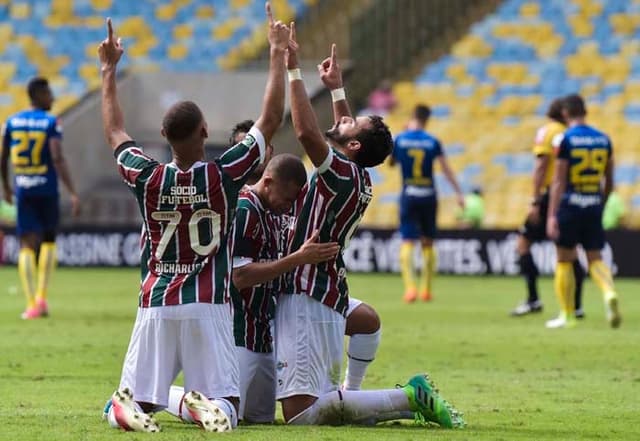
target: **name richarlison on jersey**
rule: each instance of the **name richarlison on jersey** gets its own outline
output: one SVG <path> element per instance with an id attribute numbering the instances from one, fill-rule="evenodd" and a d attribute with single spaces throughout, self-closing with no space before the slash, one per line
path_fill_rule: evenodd
<path id="1" fill-rule="evenodd" d="M 197 194 L 197 190 L 196 186 L 175 186 L 170 188 L 170 194 L 161 196 L 161 204 L 180 205 L 202 203 L 207 203 L 207 197 L 203 194 Z"/>

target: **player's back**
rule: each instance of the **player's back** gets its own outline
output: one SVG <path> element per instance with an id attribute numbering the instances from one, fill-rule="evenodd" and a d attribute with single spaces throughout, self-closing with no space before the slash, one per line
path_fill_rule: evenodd
<path id="1" fill-rule="evenodd" d="M 556 153 L 563 136 L 566 126 L 552 119 L 537 130 L 533 150 L 534 156 L 547 156 L 547 166 L 543 183 L 545 187 L 548 187 L 552 181 L 555 168 L 555 161 Z"/>
<path id="2" fill-rule="evenodd" d="M 405 191 L 409 190 L 430 189 L 435 193 L 435 184 L 433 180 L 433 162 L 442 152 L 441 144 L 438 139 L 423 130 L 408 130 L 396 136 L 393 154 L 393 158 L 401 167 L 403 183 L 403 187 Z"/>
<path id="3" fill-rule="evenodd" d="M 569 161 L 566 191 L 565 195 L 577 194 L 582 195 L 600 195 L 602 191 L 602 183 L 608 163 L 612 154 L 612 147 L 609 137 L 605 134 L 588 125 L 576 125 L 568 129 L 565 133 L 560 146 L 558 157 Z"/>
<path id="4" fill-rule="evenodd" d="M 61 128 L 57 121 L 56 117 L 43 110 L 34 109 L 20 112 L 10 117 L 5 125 L 3 139 L 3 146 L 10 149 L 11 162 L 15 178 L 15 188 L 16 196 L 52 196 L 58 194 L 57 174 L 53 162 L 50 147 L 51 138 L 59 138 L 63 135 Z"/>
<path id="5" fill-rule="evenodd" d="M 366 170 L 331 148 L 327 159 L 319 167 L 303 190 L 295 206 L 294 220 L 290 227 L 293 229 L 289 247 L 290 252 L 297 250 L 318 230 L 320 242 L 338 242 L 342 251 L 346 248 L 372 198 L 372 188 L 369 175 Z M 304 293 L 344 314 L 348 305 L 348 292 L 346 282 L 346 270 L 341 251 L 335 259 L 315 265 L 304 265 L 296 269 L 287 284 L 287 293 Z"/>

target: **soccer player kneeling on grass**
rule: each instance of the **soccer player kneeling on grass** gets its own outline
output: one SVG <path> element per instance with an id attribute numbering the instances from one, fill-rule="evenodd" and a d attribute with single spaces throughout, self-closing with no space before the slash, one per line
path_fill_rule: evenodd
<path id="1" fill-rule="evenodd" d="M 213 163 L 204 162 L 204 142 L 207 137 L 207 126 L 199 108 L 193 102 L 178 102 L 169 109 L 163 120 L 162 131 L 172 149 L 173 163 L 160 164 L 145 154 L 125 131 L 123 117 L 116 93 L 116 66 L 123 52 L 120 40 L 115 38 L 110 20 L 108 20 L 108 37 L 99 47 L 103 78 L 102 89 L 102 110 L 105 133 L 108 143 L 114 150 L 120 173 L 138 199 L 144 223 L 141 290 L 137 317 L 124 363 L 120 387 L 113 395 L 105 410 L 110 425 L 127 430 L 154 432 L 160 428 L 148 413 L 167 407 L 170 386 L 182 369 L 187 390 L 185 405 L 196 422 L 206 431 L 228 431 L 237 424 L 238 386 L 238 363 L 233 342 L 232 319 L 229 304 L 231 230 L 238 194 L 252 170 L 264 159 L 266 145 L 281 122 L 284 108 L 284 56 L 289 36 L 288 28 L 280 22 L 274 22 L 267 3 L 271 63 L 261 116 L 242 142 L 232 147 Z"/>
<path id="2" fill-rule="evenodd" d="M 463 421 L 455 410 L 441 398 L 426 375 L 416 375 L 401 389 L 362 391 L 339 390 L 339 380 L 343 351 L 345 316 L 349 303 L 346 270 L 342 255 L 338 254 L 336 258 L 315 266 L 305 265 L 295 269 L 276 310 L 276 356 L 278 385 L 277 398 L 281 401 L 284 419 L 290 424 L 370 424 L 385 420 L 412 417 L 414 412 L 445 427 L 463 426 Z M 322 80 L 332 91 L 335 125 L 323 137 L 307 95 L 297 63 L 295 30 L 292 23 L 288 60 L 292 119 L 296 134 L 316 169 L 306 189 L 296 203 L 296 215 L 290 247 L 294 251 L 319 230 L 320 241 L 337 241 L 342 249 L 346 247 L 372 197 L 371 182 L 366 168 L 380 165 L 391 152 L 394 144 L 389 130 L 379 116 L 352 118 L 346 101 L 334 44 L 331 55 L 318 66 Z"/>

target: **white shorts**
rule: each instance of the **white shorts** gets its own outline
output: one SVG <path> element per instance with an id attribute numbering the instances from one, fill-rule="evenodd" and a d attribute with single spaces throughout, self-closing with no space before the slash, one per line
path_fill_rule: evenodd
<path id="1" fill-rule="evenodd" d="M 343 355 L 345 320 L 342 315 L 307 295 L 281 295 L 276 312 L 275 336 L 276 340 L 276 371 L 278 384 L 276 396 L 278 400 L 297 395 L 309 395 L 318 397 L 328 392 L 338 389 Z"/>
<path id="2" fill-rule="evenodd" d="M 197 390 L 210 398 L 239 396 L 239 374 L 232 329 L 232 318 L 229 304 L 216 304 L 192 303 L 192 304 L 146 308 L 139 308 L 127 353 L 125 357 L 120 386 L 130 388 L 136 401 L 152 403 L 160 408 L 167 407 L 170 387 L 181 370 L 184 372 L 184 387 L 186 391 Z"/>
<path id="3" fill-rule="evenodd" d="M 240 376 L 240 396 L 239 419 L 252 423 L 272 423 L 275 419 L 276 401 L 275 397 L 276 393 L 275 353 L 259 353 L 251 351 L 243 347 L 236 347 Z"/>
<path id="4" fill-rule="evenodd" d="M 349 297 L 349 301 L 348 308 L 346 314 L 347 319 L 351 314 L 352 314 L 355 309 L 363 303 L 364 302 L 360 300 L 355 298 Z"/>

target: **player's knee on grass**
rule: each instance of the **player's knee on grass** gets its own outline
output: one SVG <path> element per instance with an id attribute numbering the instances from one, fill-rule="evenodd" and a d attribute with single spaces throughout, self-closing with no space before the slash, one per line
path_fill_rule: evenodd
<path id="1" fill-rule="evenodd" d="M 373 307 L 365 303 L 363 303 L 356 307 L 346 320 L 346 327 L 345 334 L 351 336 L 355 334 L 372 334 L 378 331 L 381 325 L 379 316 Z"/>

